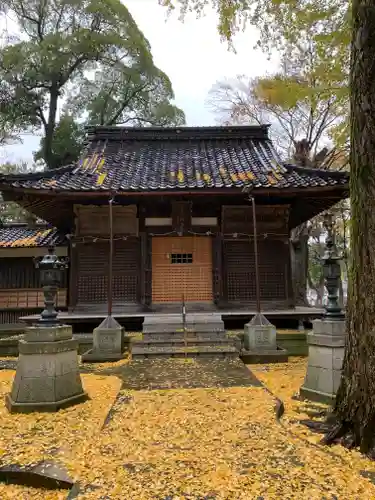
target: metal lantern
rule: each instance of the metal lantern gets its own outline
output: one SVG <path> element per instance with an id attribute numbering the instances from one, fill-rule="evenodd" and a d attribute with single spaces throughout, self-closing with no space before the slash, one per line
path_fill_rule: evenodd
<path id="1" fill-rule="evenodd" d="M 68 268 L 69 259 L 67 257 L 63 258 L 59 258 L 54 252 L 54 247 L 52 246 L 48 248 L 48 253 L 43 257 L 34 259 L 35 267 L 40 270 L 41 284 L 43 289 L 44 299 L 44 309 L 38 322 L 49 326 L 58 323 L 57 316 L 57 312 L 55 308 L 56 304 L 56 298 L 59 285 L 60 285 L 63 271 Z"/>
<path id="2" fill-rule="evenodd" d="M 334 235 L 333 220 L 331 214 L 326 214 L 323 223 L 327 233 L 325 244 L 325 251 L 322 259 L 323 265 L 323 275 L 327 292 L 328 298 L 325 308 L 325 317 L 335 319 L 340 319 L 344 318 L 344 314 L 340 305 L 339 304 L 339 287 L 341 276 L 341 265 L 340 267 L 341 258 L 337 252 Z"/>

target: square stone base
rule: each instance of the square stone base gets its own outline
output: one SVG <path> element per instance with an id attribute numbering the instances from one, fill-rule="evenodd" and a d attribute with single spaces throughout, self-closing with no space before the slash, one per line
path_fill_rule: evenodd
<path id="1" fill-rule="evenodd" d="M 335 400 L 335 395 L 329 393 L 325 393 L 314 390 L 307 387 L 302 386 L 300 389 L 299 394 L 301 399 L 306 399 L 310 401 L 315 402 L 326 404 L 331 406 L 334 404 Z"/>
<path id="2" fill-rule="evenodd" d="M 13 382 L 11 393 L 6 396 L 6 405 L 9 411 L 23 413 L 47 411 L 55 411 L 61 408 L 76 404 L 87 399 L 87 395 L 83 389 L 79 369 L 76 340 L 72 339 L 72 332 L 71 327 L 64 325 L 59 325 L 55 327 L 43 327 L 37 326 L 26 330 L 24 338 L 19 341 L 19 354 L 16 372 Z"/>
<path id="3" fill-rule="evenodd" d="M 107 328 L 101 325 L 93 330 L 93 348 L 82 355 L 81 360 L 83 362 L 111 362 L 123 359 L 124 339 L 124 330 L 120 325 Z"/>
<path id="4" fill-rule="evenodd" d="M 341 370 L 344 357 L 346 341 L 346 326 L 344 321 L 336 320 L 325 320 L 315 320 L 313 323 L 313 331 L 309 333 L 307 338 L 309 350 L 308 359 L 308 365 L 304 382 L 300 390 L 300 395 L 305 399 L 310 399 L 313 401 L 332 404 L 339 387 L 341 379 Z"/>
<path id="5" fill-rule="evenodd" d="M 274 325 L 270 324 L 260 325 L 250 323 L 245 324 L 244 331 L 244 346 L 246 350 L 258 352 L 259 351 L 277 351 L 276 340 L 276 329 Z"/>
<path id="6" fill-rule="evenodd" d="M 10 413 L 21 413 L 44 412 L 55 412 L 61 409 L 69 407 L 83 402 L 89 399 L 89 395 L 85 392 L 76 395 L 59 401 L 53 402 L 31 403 L 20 402 L 16 402 L 12 399 L 11 394 L 6 394 L 5 399 L 5 403 L 6 407 Z"/>
<path id="7" fill-rule="evenodd" d="M 245 350 L 245 349 L 240 352 L 240 357 L 245 364 L 252 364 L 275 363 L 284 363 L 288 361 L 288 352 L 283 349 L 279 348 L 275 350 Z"/>

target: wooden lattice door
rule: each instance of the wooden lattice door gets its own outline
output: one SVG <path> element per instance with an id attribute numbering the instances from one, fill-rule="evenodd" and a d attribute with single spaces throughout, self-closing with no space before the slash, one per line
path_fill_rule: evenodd
<path id="1" fill-rule="evenodd" d="M 210 237 L 204 236 L 191 237 L 154 237 L 152 241 L 152 302 L 157 303 L 166 303 L 181 302 L 183 296 L 186 302 L 211 302 L 213 298 L 212 273 L 212 242 Z"/>
<path id="2" fill-rule="evenodd" d="M 109 242 L 101 242 L 91 243 L 79 245 L 78 254 L 78 303 L 87 304 L 103 304 L 107 302 L 108 291 L 109 257 Z M 114 303 L 136 303 L 138 299 L 138 272 L 139 246 L 136 238 L 123 241 L 119 240 L 114 242 L 113 269 L 113 299 Z"/>
<path id="3" fill-rule="evenodd" d="M 256 303 L 255 271 L 254 244 L 252 240 L 241 241 L 237 240 L 226 241 L 224 246 L 227 298 L 229 303 Z M 258 240 L 260 296 L 263 301 L 270 302 L 276 302 L 285 301 L 287 297 L 286 283 L 287 279 L 288 247 L 283 241 L 264 239 Z"/>

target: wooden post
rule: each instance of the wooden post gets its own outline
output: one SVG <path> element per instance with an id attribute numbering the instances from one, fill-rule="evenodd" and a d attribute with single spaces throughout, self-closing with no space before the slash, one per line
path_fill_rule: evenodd
<path id="1" fill-rule="evenodd" d="M 258 251 L 257 232 L 256 217 L 256 213 L 255 200 L 253 196 L 251 198 L 252 205 L 253 225 L 254 251 L 255 271 L 256 298 L 256 303 L 257 313 L 261 312 L 260 292 L 259 273 L 259 268 Z"/>
<path id="2" fill-rule="evenodd" d="M 113 253 L 114 249 L 113 234 L 113 196 L 109 201 L 109 260 L 108 283 L 108 299 L 107 297 L 108 305 L 108 316 L 112 316 L 113 302 Z"/>

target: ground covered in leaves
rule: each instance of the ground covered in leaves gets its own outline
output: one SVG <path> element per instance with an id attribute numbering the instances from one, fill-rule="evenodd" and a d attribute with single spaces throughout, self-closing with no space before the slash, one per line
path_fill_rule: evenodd
<path id="1" fill-rule="evenodd" d="M 123 500 L 172 499 L 333 499 L 375 499 L 375 485 L 371 482 L 375 474 L 375 463 L 336 445 L 330 448 L 319 445 L 321 437 L 300 424 L 299 420 L 324 408 L 291 399 L 302 384 L 306 368 L 306 360 L 295 358 L 286 364 L 248 367 L 267 388 L 257 385 L 222 387 L 206 387 L 139 390 L 123 387 L 120 372 L 125 362 L 99 366 L 82 374 L 83 383 L 91 398 L 81 405 L 52 414 L 9 415 L 4 407 L 3 395 L 10 390 L 14 370 L 0 370 L 0 459 L 2 463 L 29 463 L 44 459 L 57 460 L 81 485 L 81 499 L 119 499 Z M 50 491 L 0 484 L 0 499 L 67 499 L 67 491 Z M 185 369 L 191 378 L 195 368 L 202 370 L 195 361 L 182 359 L 169 362 L 173 368 L 165 368 L 165 374 Z M 276 395 L 285 402 L 285 413 L 280 423 L 275 418 Z"/>

